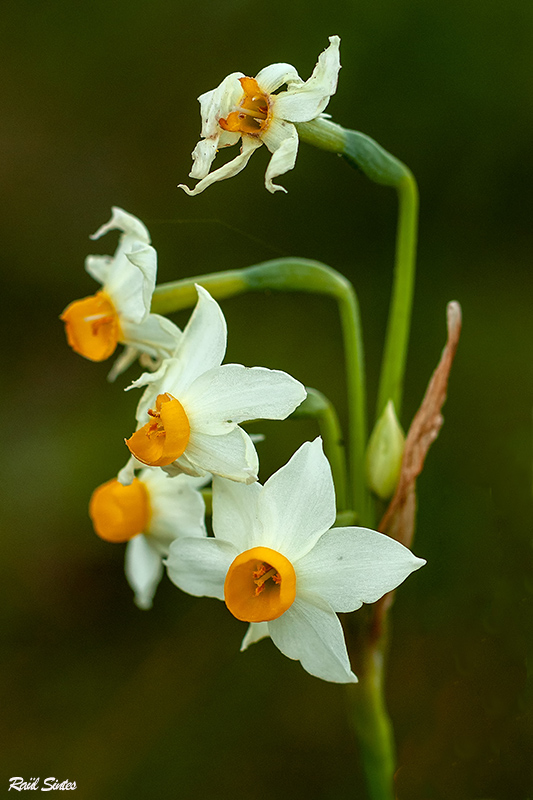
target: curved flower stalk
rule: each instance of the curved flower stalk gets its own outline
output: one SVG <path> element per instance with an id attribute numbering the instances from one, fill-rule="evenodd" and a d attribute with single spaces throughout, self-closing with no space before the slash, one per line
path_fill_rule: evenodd
<path id="1" fill-rule="evenodd" d="M 206 483 L 206 479 L 199 480 L 183 475 L 172 480 L 159 470 L 144 468 L 129 486 L 124 486 L 114 479 L 98 487 L 93 493 L 89 506 L 89 511 L 95 531 L 104 540 L 114 542 L 128 542 L 125 555 L 125 571 L 127 580 L 134 592 L 136 605 L 143 610 L 151 608 L 154 595 L 163 574 L 162 562 L 172 541 L 181 536 L 197 538 L 207 536 L 204 522 L 205 506 L 199 489 Z"/>
<path id="2" fill-rule="evenodd" d="M 93 361 L 103 361 L 113 354 L 119 342 L 127 346 L 116 362 L 109 376 L 112 381 L 141 354 L 146 355 L 144 366 L 148 366 L 153 358 L 158 363 L 161 358 L 171 356 L 181 338 L 181 331 L 168 319 L 159 315 L 149 313 L 157 273 L 157 253 L 150 243 L 150 236 L 142 221 L 120 208 L 113 207 L 111 220 L 99 228 L 90 238 L 97 239 L 114 228 L 122 231 L 117 249 L 114 256 L 88 256 L 85 265 L 86 271 L 102 285 L 102 289 L 92 296 L 72 302 L 60 317 L 65 323 L 68 343 L 76 352 Z"/>
<path id="3" fill-rule="evenodd" d="M 193 162 L 190 176 L 200 181 L 191 191 L 185 184 L 178 185 L 189 195 L 198 195 L 213 183 L 234 176 L 244 169 L 254 151 L 264 143 L 272 154 L 265 176 L 265 186 L 270 192 L 287 191 L 284 187 L 273 183 L 273 179 L 292 169 L 295 163 L 299 141 L 295 123 L 306 123 L 320 116 L 328 104 L 330 97 L 335 93 L 340 65 L 339 54 L 340 38 L 332 35 L 329 47 L 321 54 L 310 78 L 304 82 L 292 65 L 284 63 L 273 64 L 263 69 L 253 79 L 237 71 L 227 76 L 217 88 L 199 97 L 202 124 L 201 137 L 192 154 Z M 241 139 L 241 154 L 214 172 L 209 171 L 219 149 L 236 144 Z M 287 90 L 275 94 L 285 83 Z"/>
<path id="4" fill-rule="evenodd" d="M 351 669 L 342 628 L 336 612 L 352 612 L 365 603 L 372 603 L 397 586 L 412 572 L 426 563 L 396 541 L 373 530 L 351 527 L 330 529 L 335 519 L 335 494 L 330 468 L 319 438 L 303 445 L 284 466 L 262 486 L 258 483 L 246 486 L 213 479 L 213 520 L 214 538 L 181 538 L 172 543 L 166 564 L 169 577 L 181 589 L 193 595 L 222 598 L 235 618 L 251 623 L 243 642 L 242 649 L 266 636 L 289 658 L 298 660 L 310 674 L 331 682 L 352 683 L 358 681 Z"/>
<path id="5" fill-rule="evenodd" d="M 170 474 L 184 473 L 200 477 L 210 473 L 245 483 L 257 481 L 258 457 L 250 436 L 239 426 L 240 422 L 256 419 L 286 419 L 307 396 L 302 384 L 284 372 L 258 367 L 249 368 L 236 364 L 221 365 L 226 349 L 226 323 L 220 307 L 205 289 L 197 284 L 198 302 L 185 329 L 174 357 L 165 360 L 156 372 L 144 374 L 128 388 L 147 386 L 137 409 L 138 429 L 126 442 L 132 456 L 143 464 L 162 467 Z M 129 482 L 135 462 L 131 461 L 119 475 L 120 481 Z"/>

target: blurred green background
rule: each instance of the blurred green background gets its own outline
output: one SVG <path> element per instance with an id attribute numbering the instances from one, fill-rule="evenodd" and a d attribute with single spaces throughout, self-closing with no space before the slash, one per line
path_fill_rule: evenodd
<path id="1" fill-rule="evenodd" d="M 292 255 L 321 259 L 353 279 L 362 305 L 370 400 L 373 409 L 390 287 L 396 208 L 394 191 L 371 185 L 339 159 L 302 145 L 295 170 L 281 179 L 290 194 L 272 196 L 263 189 L 267 150 L 258 151 L 243 174 L 190 199 L 175 187 L 186 179 L 200 126 L 196 97 L 236 69 L 252 75 L 269 63 L 288 60 L 306 79 L 331 34 L 342 36 L 340 86 L 328 109 L 337 122 L 368 133 L 413 169 L 422 192 L 419 267 L 402 423 L 408 427 L 445 341 L 445 302 L 456 298 L 463 306 L 464 327 L 445 409 L 445 425 L 419 482 L 419 516 L 414 551 L 429 563 L 400 589 L 394 608 L 387 696 L 398 744 L 397 794 L 400 800 L 532 798 L 533 726 L 525 659 L 531 652 L 531 455 L 532 367 L 533 5 L 530 0 L 340 0 L 204 1 L 5 0 L 0 13 L 1 154 L 2 366 L 3 443 L 1 595 L 3 739 L 0 791 L 7 791 L 11 775 L 76 780 L 78 798 L 174 797 L 179 798 L 364 798 L 356 755 L 344 715 L 344 689 L 313 679 L 266 640 L 240 655 L 243 628 L 218 601 L 189 598 L 164 579 L 151 612 L 136 610 L 123 574 L 123 546 L 106 544 L 95 537 L 86 510 L 91 491 L 122 467 L 137 397 L 120 391 L 136 374 L 134 369 L 112 386 L 105 382 L 109 364 L 91 364 L 68 350 L 58 316 L 69 302 L 96 290 L 82 266 L 87 253 L 113 253 L 113 237 L 94 244 L 88 238 L 118 204 L 146 222 L 158 253 L 160 281 Z M 229 325 L 228 360 L 284 369 L 333 398 L 345 420 L 340 334 L 334 304 L 314 296 L 251 295 L 222 303 Z M 268 435 L 260 450 L 263 480 L 316 432 L 312 424 L 291 422 L 256 426 Z"/>

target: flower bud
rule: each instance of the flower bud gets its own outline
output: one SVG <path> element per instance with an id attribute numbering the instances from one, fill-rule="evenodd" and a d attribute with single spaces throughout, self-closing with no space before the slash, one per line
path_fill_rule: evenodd
<path id="1" fill-rule="evenodd" d="M 383 500 L 389 499 L 393 494 L 399 479 L 405 440 L 404 434 L 396 416 L 392 400 L 389 400 L 381 416 L 377 421 L 369 440 L 366 456 L 366 477 L 368 486 Z"/>

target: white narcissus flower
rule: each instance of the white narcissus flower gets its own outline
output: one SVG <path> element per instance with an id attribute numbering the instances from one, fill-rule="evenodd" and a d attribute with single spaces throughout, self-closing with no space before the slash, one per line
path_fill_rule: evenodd
<path id="1" fill-rule="evenodd" d="M 72 302 L 60 317 L 65 323 L 68 343 L 76 352 L 93 361 L 103 361 L 113 353 L 118 343 L 126 344 L 126 348 L 115 364 L 109 376 L 111 381 L 123 371 L 141 354 L 158 361 L 174 352 L 182 333 L 168 318 L 149 313 L 157 273 L 157 253 L 150 243 L 150 236 L 144 224 L 134 216 L 117 207 L 113 207 L 111 220 L 99 228 L 90 238 L 97 239 L 114 228 L 122 231 L 117 249 L 114 256 L 88 256 L 85 265 L 87 272 L 102 285 L 102 290 L 91 296 Z"/>
<path id="2" fill-rule="evenodd" d="M 171 474 L 183 473 L 200 477 L 210 472 L 235 481 L 250 483 L 257 479 L 258 459 L 251 437 L 239 426 L 240 422 L 258 419 L 286 419 L 307 396 L 304 386 L 285 372 L 258 367 L 249 368 L 236 364 L 221 365 L 226 349 L 226 323 L 220 307 L 205 289 L 197 284 L 198 302 L 184 331 L 175 357 L 165 360 L 156 372 L 144 374 L 128 388 L 148 385 L 137 408 L 138 429 L 126 442 L 133 457 L 143 464 L 162 467 Z M 125 484 L 131 478 L 134 461 L 130 463 L 118 476 Z"/>
<path id="3" fill-rule="evenodd" d="M 336 90 L 340 63 L 339 54 L 340 38 L 332 35 L 329 47 L 321 54 L 310 78 L 304 83 L 293 66 L 283 63 L 273 64 L 263 69 L 253 79 L 238 72 L 228 75 L 217 88 L 199 97 L 202 124 L 201 137 L 192 154 L 193 162 L 190 177 L 200 180 L 192 190 L 185 185 L 179 185 L 188 195 L 198 195 L 213 183 L 236 175 L 245 167 L 254 151 L 264 143 L 272 154 L 265 176 L 265 186 L 270 192 L 285 191 L 284 187 L 274 184 L 273 179 L 294 168 L 299 141 L 295 124 L 308 122 L 320 116 Z M 218 150 L 235 144 L 242 138 L 240 155 L 214 172 L 208 172 Z M 288 89 L 277 94 L 273 94 L 285 83 Z"/>
<path id="4" fill-rule="evenodd" d="M 213 485 L 213 538 L 193 539 L 182 538 L 172 543 L 166 564 L 169 577 L 181 589 L 193 595 L 216 597 L 223 600 L 235 618 L 251 623 L 243 642 L 242 649 L 268 635 L 285 656 L 298 660 L 310 674 L 332 682 L 346 683 L 358 680 L 351 670 L 342 628 L 336 612 L 352 612 L 365 603 L 372 603 L 397 586 L 412 572 L 425 563 L 397 541 L 373 530 L 354 527 L 330 529 L 335 520 L 335 496 L 330 467 L 322 449 L 322 441 L 318 439 L 304 444 L 285 465 L 262 486 L 258 483 L 246 486 L 215 479 Z"/>
<path id="5" fill-rule="evenodd" d="M 163 574 L 162 560 L 167 555 L 170 544 L 179 536 L 202 537 L 207 535 L 204 522 L 205 505 L 199 488 L 207 482 L 182 475 L 172 480 L 160 470 L 144 468 L 129 486 L 124 486 L 114 479 L 100 486 L 94 491 L 90 501 L 89 510 L 95 531 L 103 540 L 114 542 L 128 542 L 125 557 L 125 571 L 127 579 L 134 592 L 136 605 L 144 610 L 150 608 L 158 585 Z"/>

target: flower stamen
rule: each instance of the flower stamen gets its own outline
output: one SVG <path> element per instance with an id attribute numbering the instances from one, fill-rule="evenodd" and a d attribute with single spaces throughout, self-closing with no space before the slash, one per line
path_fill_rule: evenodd
<path id="1" fill-rule="evenodd" d="M 266 130 L 271 120 L 271 101 L 269 95 L 263 93 L 254 78 L 244 77 L 239 79 L 245 93 L 233 111 L 224 119 L 219 119 L 220 127 L 227 131 L 258 135 Z"/>

